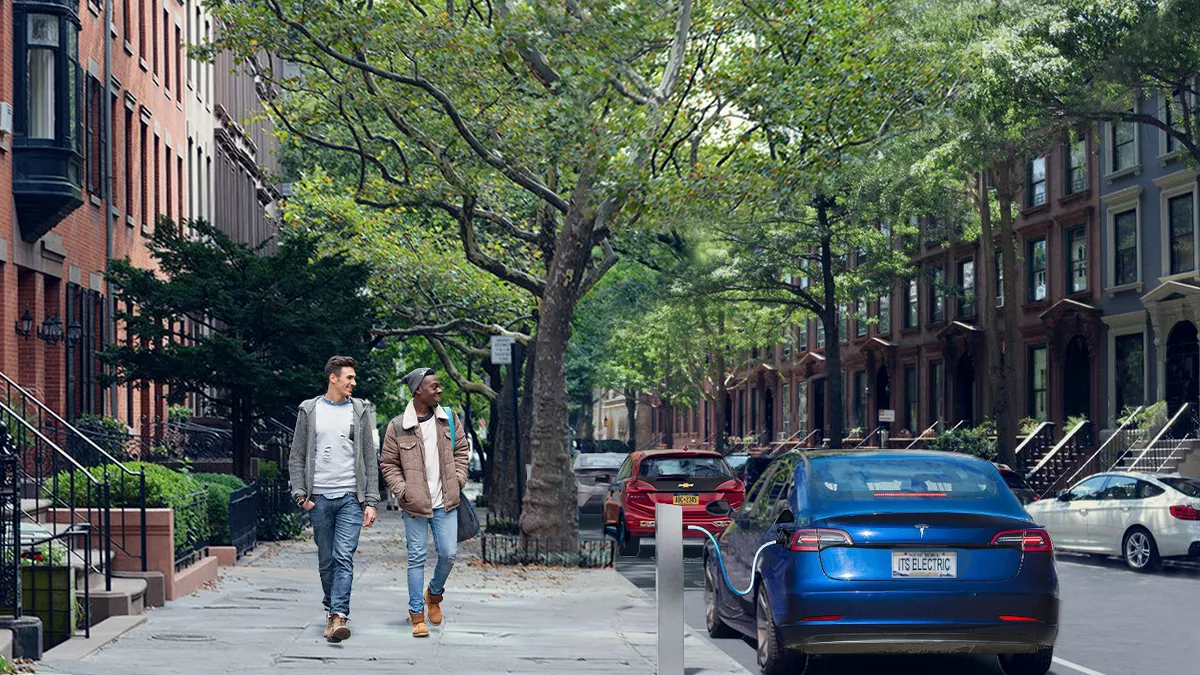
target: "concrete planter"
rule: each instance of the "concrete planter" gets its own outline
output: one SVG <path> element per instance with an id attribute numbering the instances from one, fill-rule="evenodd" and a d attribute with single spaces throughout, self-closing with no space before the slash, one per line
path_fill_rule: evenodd
<path id="1" fill-rule="evenodd" d="M 164 578 L 165 600 L 171 601 L 193 592 L 206 582 L 217 578 L 215 559 L 209 565 L 207 558 L 200 560 L 198 564 L 181 572 L 177 578 L 175 567 L 175 540 L 174 511 L 169 508 L 146 508 L 146 528 L 147 570 L 160 572 Z M 141 527 L 140 514 L 137 509 L 113 508 L 110 512 L 111 531 L 113 540 L 113 570 L 135 572 L 141 570 Z M 72 513 L 66 509 L 50 509 L 50 516 L 54 522 L 64 523 L 72 520 Z M 99 528 L 101 524 L 100 512 L 93 511 L 90 515 L 93 528 Z M 86 510 L 76 509 L 74 519 L 81 519 L 88 516 Z"/>

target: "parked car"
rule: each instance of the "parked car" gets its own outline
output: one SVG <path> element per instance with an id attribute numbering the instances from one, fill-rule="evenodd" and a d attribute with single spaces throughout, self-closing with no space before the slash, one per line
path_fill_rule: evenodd
<path id="1" fill-rule="evenodd" d="M 591 453 L 577 455 L 574 460 L 574 471 L 578 490 L 577 503 L 580 509 L 586 511 L 601 511 L 612 482 L 622 464 L 628 456 L 626 453 Z"/>
<path id="2" fill-rule="evenodd" d="M 704 551 L 706 623 L 712 637 L 746 636 L 757 639 L 759 664 L 764 675 L 803 675 L 813 654 L 956 653 L 995 654 L 1006 675 L 1045 675 L 1051 666 L 1059 619 L 1058 581 L 1050 536 L 1029 517 L 990 461 L 955 453 L 927 451 L 792 451 L 775 459 L 738 509 L 719 501 L 709 505 L 710 513 L 732 517 L 732 524 L 718 537 L 730 583 L 737 589 L 753 589 L 745 597 L 731 591 L 723 578 L 712 543 Z M 755 553 L 764 546 L 758 566 L 754 567 Z"/>
<path id="3" fill-rule="evenodd" d="M 1035 490 L 1029 486 L 1022 475 L 1012 469 L 1008 465 L 996 463 L 996 465 L 1004 481 L 1021 503 L 1024 506 L 1039 500 L 1039 496 Z"/>
<path id="4" fill-rule="evenodd" d="M 1058 549 L 1105 556 L 1121 556 L 1132 570 L 1143 572 L 1156 569 L 1164 558 L 1200 557 L 1200 480 L 1176 474 L 1159 474 L 1139 472 L 1105 472 L 1090 476 L 1068 489 L 1061 491 L 1055 499 L 1044 499 L 1028 507 L 1029 513 L 1048 529 Z"/>
<path id="5" fill-rule="evenodd" d="M 737 479 L 724 457 L 715 451 L 703 450 L 651 450 L 634 452 L 623 463 L 605 501 L 604 520 L 606 533 L 616 538 L 619 554 L 627 556 L 638 555 L 642 538 L 655 535 L 656 504 L 661 503 L 681 505 L 683 509 L 684 538 L 696 540 L 705 537 L 702 533 L 685 529 L 689 525 L 699 525 L 716 534 L 729 524 L 729 517 L 712 515 L 705 509 L 709 504 L 718 500 L 740 505 L 744 498 L 745 488 L 743 482 Z"/>

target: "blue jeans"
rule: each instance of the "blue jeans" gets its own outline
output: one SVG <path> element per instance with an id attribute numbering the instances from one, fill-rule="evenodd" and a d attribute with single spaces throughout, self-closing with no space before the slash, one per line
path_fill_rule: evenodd
<path id="1" fill-rule="evenodd" d="M 443 509 L 436 509 L 433 518 L 417 517 L 403 511 L 408 557 L 407 581 L 409 596 L 409 612 L 416 613 L 424 611 L 424 569 L 428 553 L 429 532 L 432 532 L 438 559 L 433 576 L 430 581 L 429 591 L 433 596 L 444 593 L 444 587 L 456 559 L 457 545 L 457 510 L 447 512 Z"/>
<path id="2" fill-rule="evenodd" d="M 324 595 L 324 604 L 328 611 L 348 618 L 353 575 L 353 565 L 362 526 L 363 510 L 352 493 L 331 500 L 319 495 L 312 497 L 315 505 L 309 513 L 318 550 L 319 569 Z"/>

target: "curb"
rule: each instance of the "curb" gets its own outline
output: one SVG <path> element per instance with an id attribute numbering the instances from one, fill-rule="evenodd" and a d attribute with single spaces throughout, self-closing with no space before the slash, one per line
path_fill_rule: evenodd
<path id="1" fill-rule="evenodd" d="M 146 617 L 141 614 L 131 616 L 116 616 L 108 618 L 92 627 L 90 638 L 73 637 L 43 654 L 42 661 L 58 661 L 81 660 L 91 655 L 107 645 L 115 641 L 121 636 L 146 623 Z"/>

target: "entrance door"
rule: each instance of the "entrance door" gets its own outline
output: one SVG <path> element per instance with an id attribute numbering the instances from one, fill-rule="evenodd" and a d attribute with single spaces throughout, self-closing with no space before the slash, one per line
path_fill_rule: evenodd
<path id="1" fill-rule="evenodd" d="M 958 362 L 955 374 L 955 389 L 954 394 L 956 410 L 956 417 L 958 421 L 964 421 L 969 424 L 975 424 L 975 367 L 970 355 L 963 355 Z"/>
<path id="2" fill-rule="evenodd" d="M 871 420 L 870 426 L 876 426 L 878 418 L 878 411 L 892 409 L 892 399 L 889 372 L 886 367 L 880 367 L 877 373 L 875 392 L 875 400 L 877 413 L 875 420 Z"/>
<path id="3" fill-rule="evenodd" d="M 813 412 L 814 424 L 813 431 L 819 431 L 821 438 L 817 439 L 818 446 L 827 432 L 826 423 L 826 407 L 825 403 L 826 397 L 826 379 L 822 378 L 813 382 Z"/>
<path id="4" fill-rule="evenodd" d="M 1196 326 L 1190 321 L 1185 320 L 1176 323 L 1169 334 L 1166 361 L 1166 395 L 1169 414 L 1174 415 L 1184 403 L 1190 403 L 1193 410 L 1200 404 L 1200 343 L 1198 339 Z M 1184 426 L 1183 432 L 1190 433 L 1195 429 L 1195 412 L 1178 423 Z"/>
<path id="5" fill-rule="evenodd" d="M 1080 335 L 1072 339 L 1065 352 L 1062 374 L 1064 400 L 1063 421 L 1075 416 L 1082 416 L 1090 418 L 1091 382 L 1092 375 L 1086 339 Z"/>
<path id="6" fill-rule="evenodd" d="M 773 438 L 775 432 L 774 419 L 774 393 L 772 388 L 767 388 L 764 392 L 764 419 L 765 441 L 770 442 Z"/>

